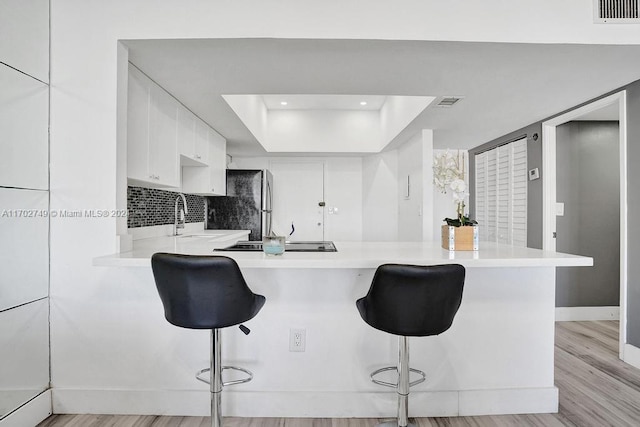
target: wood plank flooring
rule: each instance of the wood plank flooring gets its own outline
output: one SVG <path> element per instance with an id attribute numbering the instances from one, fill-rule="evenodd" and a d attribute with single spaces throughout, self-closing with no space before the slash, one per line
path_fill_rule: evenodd
<path id="1" fill-rule="evenodd" d="M 444 427 L 561 426 L 584 427 L 625 426 L 640 426 L 640 371 L 618 360 L 618 321 L 599 321 L 595 322 L 556 322 L 555 369 L 555 382 L 560 391 L 560 405 L 558 414 L 513 415 L 439 418 L 416 418 L 417 427 Z M 53 415 L 37 427 L 209 427 L 211 422 L 208 417 L 121 416 L 106 415 Z M 356 418 L 345 419 L 275 418 L 247 418 L 225 417 L 225 427 L 371 427 L 383 420 Z"/>

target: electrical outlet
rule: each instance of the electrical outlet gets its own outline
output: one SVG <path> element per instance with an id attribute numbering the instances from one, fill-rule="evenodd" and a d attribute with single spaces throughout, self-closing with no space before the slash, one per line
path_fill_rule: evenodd
<path id="1" fill-rule="evenodd" d="M 304 352 L 306 347 L 306 329 L 290 329 L 289 352 Z"/>

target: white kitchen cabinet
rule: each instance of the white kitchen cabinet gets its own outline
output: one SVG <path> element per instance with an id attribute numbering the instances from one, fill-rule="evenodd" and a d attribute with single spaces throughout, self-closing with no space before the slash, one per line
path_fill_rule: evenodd
<path id="1" fill-rule="evenodd" d="M 0 63 L 0 186 L 35 189 L 48 189 L 48 164 L 49 160 L 48 149 L 48 86 L 43 83 Z"/>
<path id="2" fill-rule="evenodd" d="M 149 172 L 155 175 L 154 179 L 162 186 L 174 187 L 180 187 L 180 170 L 177 143 L 177 111 L 178 103 L 173 97 L 156 84 L 152 84 L 150 97 L 149 130 Z"/>
<path id="3" fill-rule="evenodd" d="M 209 166 L 205 167 L 182 167 L 182 191 L 189 194 L 210 195 L 226 195 L 226 139 L 211 128 L 207 127 L 207 138 L 209 149 Z"/>
<path id="4" fill-rule="evenodd" d="M 144 181 L 149 180 L 148 167 L 149 135 L 150 88 L 152 83 L 136 68 L 129 63 L 127 110 L 127 175 L 129 179 Z"/>
<path id="5" fill-rule="evenodd" d="M 208 137 L 209 126 L 204 122 L 200 119 L 196 117 L 195 122 L 195 155 L 199 162 L 204 164 L 208 164 L 209 160 L 209 150 L 210 152 Z"/>
<path id="6" fill-rule="evenodd" d="M 185 107 L 179 104 L 177 118 L 177 135 L 181 166 L 207 166 L 209 157 L 209 146 L 207 138 L 207 131 L 208 127 L 203 121 L 199 119 L 190 111 Z"/>
<path id="7" fill-rule="evenodd" d="M 217 195 L 226 195 L 226 139 L 219 134 L 214 129 L 209 128 L 208 137 L 210 153 L 210 181 L 212 189 L 211 192 Z"/>
<path id="8" fill-rule="evenodd" d="M 127 170 L 130 184 L 161 188 L 178 188 L 180 184 L 180 168 L 177 143 L 177 122 L 178 102 L 159 86 L 153 82 L 134 66 L 129 64 L 127 136 Z"/>

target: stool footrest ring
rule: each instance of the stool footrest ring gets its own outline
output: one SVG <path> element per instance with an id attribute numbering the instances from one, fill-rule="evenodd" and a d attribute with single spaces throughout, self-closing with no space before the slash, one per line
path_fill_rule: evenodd
<path id="1" fill-rule="evenodd" d="M 234 385 L 248 382 L 253 379 L 253 373 L 246 369 L 238 367 L 232 366 L 223 366 L 222 371 L 229 369 L 239 371 L 246 373 L 248 377 L 236 380 L 229 381 L 225 382 L 223 380 L 222 385 L 225 386 Z M 196 373 L 196 379 L 207 384 L 211 384 L 209 378 L 205 377 L 205 378 L 201 377 L 202 374 L 210 372 L 210 368 L 206 368 L 201 370 Z"/>
<path id="2" fill-rule="evenodd" d="M 374 377 L 379 374 L 385 372 L 393 370 L 397 372 L 397 366 L 388 366 L 374 371 L 370 374 L 370 378 L 373 383 L 384 386 L 393 388 L 397 388 L 398 383 L 392 383 L 376 379 Z M 419 374 L 421 378 L 410 382 L 409 385 L 411 387 L 418 384 L 423 383 L 426 379 L 426 374 L 422 371 L 413 368 L 409 368 L 409 371 Z"/>

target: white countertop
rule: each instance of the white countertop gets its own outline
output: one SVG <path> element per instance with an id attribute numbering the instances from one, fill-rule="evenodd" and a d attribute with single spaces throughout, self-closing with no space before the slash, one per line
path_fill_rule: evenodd
<path id="1" fill-rule="evenodd" d="M 200 255 L 214 255 L 227 256 L 236 260 L 240 268 L 376 268 L 383 263 L 397 263 L 423 265 L 458 263 L 468 267 L 543 267 L 566 266 L 593 266 L 592 258 L 533 249 L 516 247 L 481 241 L 479 251 L 457 251 L 451 252 L 440 247 L 440 242 L 334 242 L 338 252 L 311 253 L 307 252 L 287 252 L 279 256 L 268 256 L 261 252 L 214 252 L 213 248 L 222 248 L 233 244 L 237 239 L 245 239 L 246 231 L 218 231 L 218 237 L 215 230 L 207 230 L 192 237 L 163 237 L 138 240 L 131 251 L 95 258 L 93 264 L 97 266 L 124 267 L 150 267 L 150 256 L 156 252 L 165 252 Z"/>

